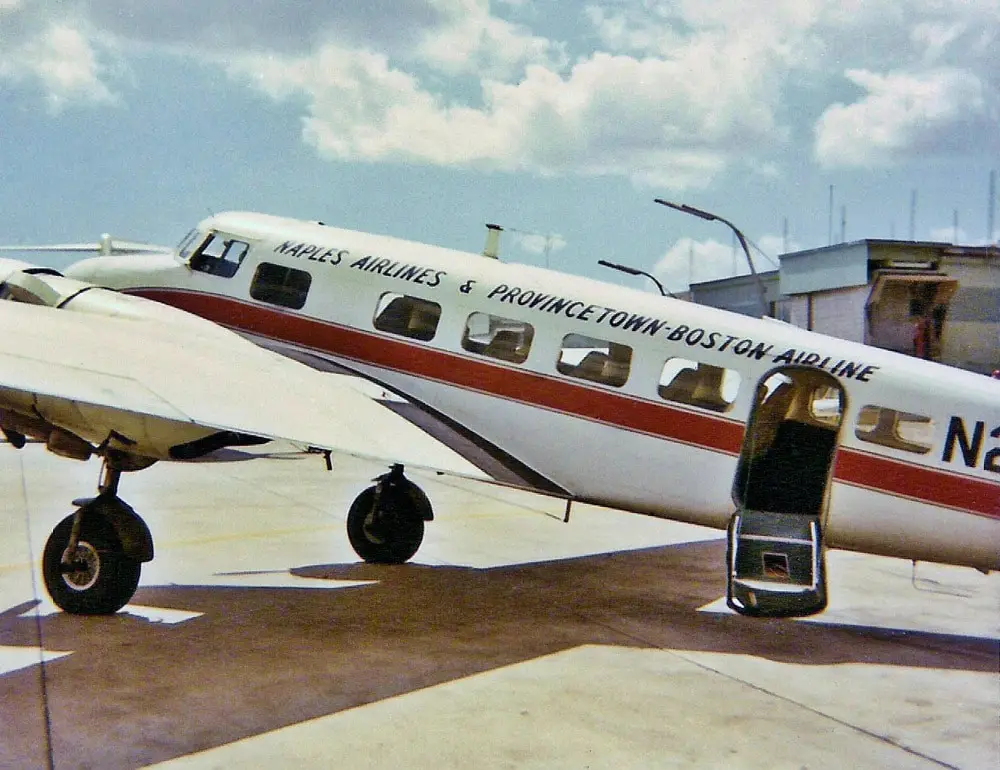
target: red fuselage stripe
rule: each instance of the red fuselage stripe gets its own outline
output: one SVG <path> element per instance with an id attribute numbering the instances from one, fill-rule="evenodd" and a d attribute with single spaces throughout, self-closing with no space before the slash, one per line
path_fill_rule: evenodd
<path id="1" fill-rule="evenodd" d="M 142 288 L 129 292 L 182 309 L 233 329 L 371 365 L 459 387 L 718 452 L 735 455 L 740 452 L 744 430 L 743 423 L 676 408 L 518 368 L 493 363 L 418 344 L 363 331 L 222 296 L 177 289 Z M 1000 484 L 840 447 L 833 474 L 838 481 L 936 505 L 949 507 L 1000 519 Z"/>

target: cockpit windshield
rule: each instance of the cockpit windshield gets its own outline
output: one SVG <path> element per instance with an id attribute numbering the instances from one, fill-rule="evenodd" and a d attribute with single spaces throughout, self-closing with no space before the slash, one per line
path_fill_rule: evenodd
<path id="1" fill-rule="evenodd" d="M 188 263 L 192 270 L 228 278 L 235 274 L 249 250 L 249 243 L 218 232 L 210 232 L 199 239 L 199 234 L 195 232 L 181 243 L 180 255 L 183 260 L 187 254 L 191 254 Z"/>

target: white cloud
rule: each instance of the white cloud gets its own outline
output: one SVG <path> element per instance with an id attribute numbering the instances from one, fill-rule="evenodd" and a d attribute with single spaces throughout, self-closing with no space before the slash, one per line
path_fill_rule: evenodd
<path id="1" fill-rule="evenodd" d="M 450 103 L 442 96 L 425 89 L 416 77 L 392 66 L 384 55 L 325 46 L 315 56 L 298 58 L 247 57 L 230 67 L 235 76 L 247 77 L 272 96 L 304 95 L 309 106 L 303 136 L 325 156 L 343 160 L 417 162 L 508 171 L 525 170 L 540 174 L 628 175 L 636 181 L 678 190 L 705 185 L 725 167 L 733 143 L 745 152 L 782 134 L 767 106 L 759 104 L 742 84 L 707 88 L 687 77 L 684 63 L 652 58 L 641 59 L 598 53 L 579 61 L 566 76 L 541 65 L 528 66 L 520 82 L 483 81 L 482 108 Z M 727 98 L 719 98 L 720 88 L 729 87 Z"/>
<path id="2" fill-rule="evenodd" d="M 36 83 L 43 88 L 50 108 L 57 111 L 71 103 L 101 104 L 114 102 L 116 98 L 105 81 L 109 69 L 101 62 L 93 41 L 84 30 L 68 22 L 54 22 L 40 25 L 32 18 L 25 18 L 26 4 L 8 1 L 0 9 L 10 26 L 0 26 L 0 78 L 19 83 Z"/>
<path id="3" fill-rule="evenodd" d="M 172 0 L 168 3 L 143 0 L 80 0 L 94 24 L 123 39 L 152 44 L 222 62 L 236 55 L 272 53 L 288 56 L 316 53 L 323 46 L 364 49 L 380 53 L 393 61 L 430 67 L 450 75 L 473 73 L 483 76 L 517 75 L 526 63 L 566 61 L 560 46 L 490 12 L 490 0 L 372 0 L 362 3 L 332 3 L 327 0 L 255 0 L 236 9 L 230 0 Z"/>
<path id="4" fill-rule="evenodd" d="M 147 0 L 75 0 L 94 25 L 122 39 L 187 51 L 200 57 L 227 57 L 239 52 L 277 51 L 286 54 L 313 50 L 320 44 L 331 42 L 346 46 L 363 45 L 398 54 L 413 46 L 425 31 L 448 23 L 462 12 L 464 0 L 371 0 L 357 3 L 333 2 L 326 0 L 256 0 L 236 5 L 230 0 L 171 0 L 167 2 L 151 2 Z"/>
<path id="5" fill-rule="evenodd" d="M 303 119 L 303 137 L 323 155 L 332 159 L 370 161 L 417 161 L 442 165 L 471 165 L 492 157 L 492 145 L 503 137 L 501 128 L 490 125 L 486 114 L 467 108 L 446 106 L 440 98 L 422 89 L 414 76 L 391 66 L 383 54 L 325 46 L 315 56 L 297 59 L 282 59 L 278 57 L 250 57 L 233 64 L 230 71 L 236 76 L 249 77 L 265 92 L 276 98 L 305 95 L 309 103 L 309 115 Z"/>
<path id="6" fill-rule="evenodd" d="M 545 234 L 519 231 L 508 229 L 518 247 L 530 254 L 547 256 L 564 248 L 567 244 L 566 238 L 557 233 Z"/>
<path id="7" fill-rule="evenodd" d="M 965 230 L 960 227 L 956 229 L 954 225 L 950 227 L 935 227 L 930 229 L 929 236 L 929 240 L 946 243 L 961 244 L 970 244 L 969 237 Z"/>
<path id="8" fill-rule="evenodd" d="M 750 270 L 745 255 L 737 242 L 724 243 L 713 239 L 698 241 L 688 237 L 683 237 L 676 241 L 657 262 L 652 271 L 668 288 L 675 292 L 686 291 L 690 284 L 749 274 Z M 759 239 L 759 248 L 766 256 L 762 256 L 752 244 L 750 248 L 755 270 L 759 273 L 775 269 L 778 255 L 785 251 L 785 240 L 782 236 L 764 235 Z M 788 241 L 787 251 L 794 251 L 800 247 L 795 241 Z"/>
<path id="9" fill-rule="evenodd" d="M 815 150 L 818 160 L 827 167 L 882 165 L 913 154 L 946 152 L 950 150 L 976 151 L 979 139 L 995 132 L 996 108 L 981 80 L 972 72 L 942 68 L 920 73 L 894 72 L 884 75 L 864 70 L 847 70 L 846 77 L 867 92 L 863 98 L 849 105 L 838 103 L 828 107 L 817 122 Z"/>
<path id="10" fill-rule="evenodd" d="M 508 77 L 520 73 L 527 63 L 544 63 L 558 68 L 566 64 L 566 56 L 562 46 L 543 37 L 531 34 L 527 29 L 490 14 L 488 0 L 448 0 L 448 5 L 457 6 L 452 8 L 447 23 L 427 30 L 416 48 L 416 56 L 421 62 L 450 75 L 473 73 L 485 78 Z"/>
<path id="11" fill-rule="evenodd" d="M 525 0 L 377 0 L 355 4 L 308 1 L 258 0 L 235 12 L 230 0 L 176 0 L 166 4 L 139 0 L 0 0 L 0 78 L 41 83 L 54 107 L 75 101 L 106 102 L 114 99 L 107 64 L 122 50 L 169 51 L 220 68 L 302 111 L 303 137 L 323 157 L 346 161 L 413 163 L 549 175 L 615 175 L 672 192 L 708 187 L 732 168 L 780 175 L 814 131 L 813 155 L 828 167 L 887 163 L 910 154 L 997 147 L 1000 91 L 995 61 L 1000 31 L 994 0 L 757 0 L 676 0 L 592 0 L 588 6 L 562 8 L 566 23 Z M 570 31 L 588 20 L 594 33 L 556 41 L 526 23 Z M 861 91 L 853 103 L 843 95 L 846 81 Z M 24 18 L 32 25 L 2 23 Z"/>
<path id="12" fill-rule="evenodd" d="M 987 239 L 981 236 L 976 237 L 970 234 L 961 224 L 956 231 L 954 224 L 947 226 L 934 227 L 929 230 L 928 240 L 967 246 L 982 246 L 1000 243 L 1000 230 L 995 230 L 992 239 Z"/>
<path id="13" fill-rule="evenodd" d="M 966 25 L 957 21 L 948 23 L 929 21 L 917 23 L 911 31 L 911 38 L 914 44 L 923 51 L 922 57 L 925 62 L 935 63 L 946 57 L 949 49 L 963 34 L 967 29 Z"/>
<path id="14" fill-rule="evenodd" d="M 690 284 L 746 273 L 746 268 L 740 269 L 740 263 L 744 261 L 741 253 L 734 253 L 732 246 L 712 239 L 705 241 L 697 241 L 688 237 L 683 237 L 675 242 L 656 263 L 652 272 L 670 290 L 676 292 L 686 291 Z"/>

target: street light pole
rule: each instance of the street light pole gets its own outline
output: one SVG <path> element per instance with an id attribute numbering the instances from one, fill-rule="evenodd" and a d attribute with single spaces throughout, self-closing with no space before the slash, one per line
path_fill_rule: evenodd
<path id="1" fill-rule="evenodd" d="M 657 286 L 662 296 L 669 296 L 676 299 L 675 295 L 663 286 L 661 282 L 653 275 L 645 271 L 625 265 L 604 260 L 598 260 L 598 264 L 630 275 L 647 277 Z"/>
<path id="2" fill-rule="evenodd" d="M 678 204 L 656 197 L 655 203 L 698 217 L 707 221 L 717 221 L 726 225 L 732 230 L 739 242 L 745 255 L 750 271 L 754 278 L 758 287 L 762 316 L 768 316 L 768 311 L 766 297 L 766 290 L 762 281 L 755 268 L 745 236 L 733 223 L 719 216 L 685 204 Z"/>

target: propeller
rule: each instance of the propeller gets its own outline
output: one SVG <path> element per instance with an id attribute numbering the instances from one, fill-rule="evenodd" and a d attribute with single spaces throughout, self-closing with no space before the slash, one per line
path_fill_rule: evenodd
<path id="1" fill-rule="evenodd" d="M 75 243 L 11 246 L 0 246 L 0 252 L 56 252 L 79 253 L 96 253 L 103 256 L 116 255 L 147 254 L 157 254 L 170 253 L 174 251 L 171 247 L 114 239 L 106 233 L 101 235 L 100 240 L 96 243 Z"/>

